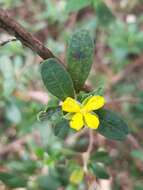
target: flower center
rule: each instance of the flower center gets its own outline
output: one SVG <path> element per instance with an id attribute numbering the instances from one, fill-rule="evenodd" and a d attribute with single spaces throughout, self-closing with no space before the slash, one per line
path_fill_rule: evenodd
<path id="1" fill-rule="evenodd" d="M 87 113 L 87 112 L 84 108 L 84 107 L 80 109 L 80 113 L 84 114 L 83 115 Z"/>

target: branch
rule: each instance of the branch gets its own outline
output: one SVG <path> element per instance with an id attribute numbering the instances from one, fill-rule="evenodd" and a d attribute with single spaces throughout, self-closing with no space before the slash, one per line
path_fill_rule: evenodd
<path id="1" fill-rule="evenodd" d="M 16 21 L 12 18 L 10 16 L 6 11 L 0 8 L 0 28 L 4 29 L 6 31 L 11 35 L 17 37 L 15 38 L 22 42 L 21 43 L 35 52 L 39 55 L 42 59 L 55 58 L 59 60 L 59 63 L 63 64 L 65 67 L 64 63 L 61 62 L 49 49 L 44 46 L 42 42 L 38 40 L 35 36 L 30 33 L 22 26 Z M 86 86 L 83 88 L 87 91 L 91 91 L 89 87 L 87 86 Z"/>
<path id="2" fill-rule="evenodd" d="M 0 8 L 0 28 L 2 28 L 7 31 L 10 35 L 14 36 L 19 40 L 20 40 L 22 44 L 31 49 L 39 55 L 42 59 L 46 59 L 55 57 L 51 51 L 47 48 L 34 36 L 30 33 L 28 31 L 12 18 L 10 16 L 6 11 Z"/>

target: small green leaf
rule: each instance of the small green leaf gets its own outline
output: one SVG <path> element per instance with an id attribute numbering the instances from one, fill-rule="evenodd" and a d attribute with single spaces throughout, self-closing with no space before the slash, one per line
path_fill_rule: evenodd
<path id="1" fill-rule="evenodd" d="M 68 0 L 66 6 L 66 10 L 68 13 L 73 12 L 75 12 L 90 5 L 91 5 L 91 1 L 93 0 L 77 0 L 79 1 L 75 0 Z"/>
<path id="2" fill-rule="evenodd" d="M 121 141 L 125 139 L 128 134 L 129 133 L 127 124 L 124 122 L 122 118 L 115 113 L 109 110 L 103 109 L 100 110 L 95 112 L 98 114 L 100 122 L 100 125 L 98 129 L 97 130 L 99 133 L 108 138 L 112 140 L 112 139 L 115 140 L 119 140 Z"/>
<path id="3" fill-rule="evenodd" d="M 53 125 L 53 128 L 52 128 L 55 135 L 56 136 L 60 138 L 64 138 L 63 139 L 68 135 L 70 129 L 69 126 L 69 121 L 65 120 L 66 119 L 62 119 L 58 122 L 56 123 L 58 124 Z"/>
<path id="4" fill-rule="evenodd" d="M 91 163 L 91 165 L 90 166 L 93 172 L 97 178 L 104 179 L 109 179 L 110 176 L 109 175 L 104 165 L 100 163 Z"/>
<path id="5" fill-rule="evenodd" d="M 100 25 L 106 26 L 114 20 L 115 18 L 113 14 L 109 8 L 107 7 L 106 3 L 102 0 L 97 0 L 95 1 L 93 0 L 93 5 L 95 8 L 97 18 Z"/>
<path id="6" fill-rule="evenodd" d="M 72 80 L 70 76 L 64 67 L 54 58 L 51 58 L 44 61 L 43 62 L 41 67 L 41 71 L 42 79 L 44 83 L 44 84 L 49 91 L 50 92 L 55 96 L 62 100 L 63 100 L 67 97 L 74 97 L 74 90 Z"/>
<path id="7" fill-rule="evenodd" d="M 92 39 L 89 33 L 89 31 L 85 30 L 79 30 L 73 34 L 68 43 L 67 54 L 67 60 L 68 68 L 67 68 L 73 80 L 75 89 L 78 91 L 82 88 L 88 76 L 93 62 L 93 58 L 94 46 Z"/>

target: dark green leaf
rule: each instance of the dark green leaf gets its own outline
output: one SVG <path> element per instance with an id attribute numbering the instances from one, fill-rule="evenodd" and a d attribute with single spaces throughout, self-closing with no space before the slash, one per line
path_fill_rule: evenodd
<path id="1" fill-rule="evenodd" d="M 11 188 L 25 187 L 27 183 L 27 180 L 25 178 L 18 175 L 16 175 L 11 173 L 1 172 L 0 175 L 0 180 L 5 184 Z"/>
<path id="2" fill-rule="evenodd" d="M 89 31 L 85 30 L 80 30 L 76 32 L 72 35 L 72 36 L 68 43 L 67 54 L 67 56 L 68 70 L 73 80 L 75 88 L 77 91 L 81 89 L 83 86 L 89 74 L 93 61 L 93 55 L 94 47 L 92 39 L 89 33 Z"/>
<path id="3" fill-rule="evenodd" d="M 100 110 L 96 112 L 98 114 L 100 121 L 100 125 L 98 129 L 97 130 L 99 133 L 106 137 L 110 139 L 117 140 L 124 140 L 128 134 L 129 133 L 127 124 L 124 122 L 122 118 L 115 113 L 109 110 L 103 109 Z"/>
<path id="4" fill-rule="evenodd" d="M 67 166 L 64 162 L 64 164 L 57 164 L 56 169 L 58 176 L 59 179 L 63 186 L 64 186 L 68 185 L 69 181 L 69 172 L 67 168 Z M 62 176 L 61 174 L 62 172 Z"/>
<path id="5" fill-rule="evenodd" d="M 68 135 L 70 129 L 69 126 L 69 121 L 64 119 L 63 119 L 61 120 L 57 123 L 58 124 L 53 125 L 53 131 L 55 135 L 56 136 L 60 138 L 64 138 L 63 139 Z"/>
<path id="6" fill-rule="evenodd" d="M 109 175 L 104 165 L 100 163 L 91 163 L 91 165 L 90 166 L 93 172 L 97 178 L 104 179 L 109 179 L 110 176 Z"/>
<path id="7" fill-rule="evenodd" d="M 96 162 L 101 162 L 106 164 L 110 164 L 112 161 L 111 157 L 109 156 L 108 152 L 107 152 L 103 150 L 99 150 L 97 151 L 91 155 L 91 160 L 95 161 Z"/>
<path id="8" fill-rule="evenodd" d="M 63 66 L 61 65 L 59 61 L 53 58 L 51 58 L 44 61 L 43 62 L 41 67 L 41 71 L 42 79 L 44 83 L 44 84 L 49 91 L 50 92 L 55 96 L 62 100 L 63 100 L 67 97 L 74 97 L 74 90 L 72 80 L 70 76 Z"/>

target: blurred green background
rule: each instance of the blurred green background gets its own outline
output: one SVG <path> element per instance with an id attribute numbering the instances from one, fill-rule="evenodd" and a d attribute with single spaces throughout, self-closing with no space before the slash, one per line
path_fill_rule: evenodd
<path id="1" fill-rule="evenodd" d="M 96 43 L 94 64 L 87 83 L 96 89 L 100 87 L 104 89 L 106 98 L 108 103 L 107 107 L 122 114 L 130 129 L 131 133 L 126 141 L 122 142 L 114 142 L 97 135 L 95 141 L 95 154 L 100 150 L 104 150 L 104 155 L 96 154 L 92 159 L 93 163 L 97 159 L 106 164 L 108 172 L 111 177 L 105 180 L 101 179 L 98 180 L 99 190 L 143 190 L 143 142 L 142 138 L 143 130 L 143 27 L 143 0 L 107 0 L 102 3 L 98 0 L 0 0 L 0 4 L 1 8 L 7 9 L 13 18 L 23 25 L 27 30 L 31 32 L 59 57 L 63 62 L 65 59 L 65 53 L 67 41 L 74 30 L 81 28 L 87 28 L 91 33 Z M 43 85 L 41 80 L 39 64 L 42 60 L 33 52 L 29 49 L 23 46 L 19 41 L 14 41 L 0 47 L 0 152 L 0 190 L 12 189 L 27 190 L 82 190 L 86 189 L 84 181 L 76 185 L 70 182 L 69 177 L 72 172 L 80 166 L 80 164 L 75 154 L 66 145 L 67 141 L 60 140 L 53 135 L 47 122 L 38 122 L 37 115 L 47 103 L 50 97 Z M 85 142 L 88 141 L 86 134 L 82 139 L 84 142 L 79 139 L 75 142 L 78 153 L 85 150 Z M 0 42 L 4 41 L 12 38 L 0 28 Z"/>

